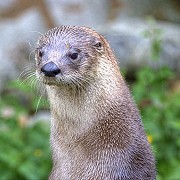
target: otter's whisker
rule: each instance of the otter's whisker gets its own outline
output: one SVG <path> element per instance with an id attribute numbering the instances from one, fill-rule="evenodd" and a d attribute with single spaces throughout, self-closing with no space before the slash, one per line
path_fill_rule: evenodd
<path id="1" fill-rule="evenodd" d="M 29 59 L 28 57 L 29 61 L 30 63 L 31 61 L 31 56 L 33 52 L 34 54 L 34 50 L 32 50 L 29 55 Z"/>
<path id="2" fill-rule="evenodd" d="M 36 77 L 31 79 L 33 80 L 29 83 L 31 83 L 31 88 L 36 89 L 37 81 Z"/>
<path id="3" fill-rule="evenodd" d="M 35 112 L 35 116 L 37 114 L 38 108 L 40 104 L 40 102 L 45 92 L 45 89 L 44 91 L 40 96 L 36 106 Z"/>
<path id="4" fill-rule="evenodd" d="M 37 33 L 41 35 L 42 37 L 43 35 L 41 32 L 37 31 L 29 31 L 32 33 Z"/>
<path id="5" fill-rule="evenodd" d="M 24 69 L 20 74 L 18 78 L 18 80 L 22 78 L 24 78 L 22 77 L 29 73 L 33 73 L 32 72 L 34 73 L 34 69 L 36 69 L 34 67 L 30 65 L 30 66 L 24 68 Z"/>

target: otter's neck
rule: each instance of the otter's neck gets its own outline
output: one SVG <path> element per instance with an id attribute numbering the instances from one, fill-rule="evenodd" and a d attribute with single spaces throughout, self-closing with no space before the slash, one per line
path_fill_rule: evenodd
<path id="1" fill-rule="evenodd" d="M 88 129 L 97 122 L 97 119 L 107 112 L 109 107 L 111 107 L 111 103 L 116 102 L 120 97 L 123 102 L 124 90 L 118 81 L 122 81 L 121 83 L 124 83 L 122 79 L 117 77 L 117 79 L 108 77 L 103 77 L 101 74 L 101 78 L 94 82 L 85 89 L 80 91 L 68 88 L 68 87 L 47 86 L 47 90 L 51 108 L 52 123 L 57 125 L 61 126 L 64 131 L 68 130 L 68 131 L 82 133 Z"/>
<path id="2" fill-rule="evenodd" d="M 95 126 L 99 119 L 107 116 L 107 113 L 112 106 L 117 107 L 122 103 L 131 101 L 128 90 L 121 75 L 117 66 L 111 62 L 104 58 L 103 58 L 98 65 L 99 66 L 97 72 L 95 80 L 85 88 L 80 91 L 75 90 L 75 89 L 63 86 L 47 86 L 47 91 L 50 103 L 51 109 L 51 114 L 52 118 L 51 125 L 52 131 L 70 132 L 72 136 L 79 135 L 85 132 Z"/>

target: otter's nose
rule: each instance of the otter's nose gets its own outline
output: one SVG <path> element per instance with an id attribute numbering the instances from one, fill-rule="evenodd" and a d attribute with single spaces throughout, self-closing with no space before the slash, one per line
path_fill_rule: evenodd
<path id="1" fill-rule="evenodd" d="M 41 70 L 45 75 L 46 76 L 50 77 L 54 77 L 61 72 L 60 71 L 60 70 L 55 63 L 51 62 L 50 62 L 46 64 L 41 68 Z"/>

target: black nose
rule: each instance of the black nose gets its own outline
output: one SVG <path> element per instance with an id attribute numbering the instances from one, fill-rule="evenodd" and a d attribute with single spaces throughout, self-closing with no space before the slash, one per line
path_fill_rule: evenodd
<path id="1" fill-rule="evenodd" d="M 46 64 L 41 68 L 41 70 L 45 75 L 46 76 L 50 77 L 54 77 L 61 72 L 60 71 L 60 70 L 55 63 L 51 62 L 50 62 Z"/>

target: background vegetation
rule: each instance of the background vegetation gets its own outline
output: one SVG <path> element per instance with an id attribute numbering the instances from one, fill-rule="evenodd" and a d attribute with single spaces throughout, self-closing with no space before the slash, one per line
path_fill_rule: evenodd
<path id="1" fill-rule="evenodd" d="M 18 82 L 12 82 L 8 84 L 6 92 L 0 98 L 0 179 L 3 180 L 25 180 L 23 179 L 32 180 L 41 180 L 47 179 L 49 173 L 51 169 L 51 159 L 49 143 L 49 123 L 42 121 L 37 121 L 35 122 L 30 118 L 32 114 L 35 114 L 37 105 L 37 98 L 36 93 L 30 86 L 26 84 L 22 84 Z M 41 108 L 43 104 L 39 104 L 39 108 Z"/>
<path id="2" fill-rule="evenodd" d="M 146 131 L 149 140 L 152 145 L 157 162 L 158 180 L 176 180 L 180 179 L 180 131 L 180 120 L 179 122 L 180 114 L 179 110 L 180 106 L 180 93 L 177 91 L 172 89 L 172 83 L 174 79 L 174 75 L 168 68 L 164 67 L 164 68 L 157 70 L 153 70 L 149 68 L 145 68 L 137 73 L 137 81 L 132 85 L 132 91 L 136 101 L 138 104 L 141 111 L 143 121 Z"/>

